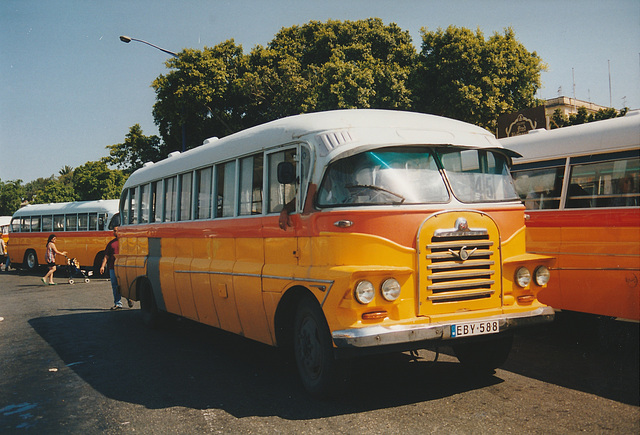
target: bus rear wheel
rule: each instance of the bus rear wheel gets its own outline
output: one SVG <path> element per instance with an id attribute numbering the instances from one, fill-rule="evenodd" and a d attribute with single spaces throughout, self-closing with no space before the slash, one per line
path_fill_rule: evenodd
<path id="1" fill-rule="evenodd" d="M 293 346 L 296 363 L 299 375 L 303 385 L 308 392 L 315 396 L 324 397 L 337 393 L 341 387 L 340 383 L 342 375 L 346 375 L 345 366 L 335 359 L 329 329 L 324 317 L 322 310 L 317 302 L 308 296 L 300 301 L 295 316 Z"/>
<path id="2" fill-rule="evenodd" d="M 25 253 L 24 262 L 24 263 L 26 267 L 29 271 L 34 271 L 38 266 L 38 262 L 37 255 L 35 251 L 30 249 Z"/>
<path id="3" fill-rule="evenodd" d="M 457 344 L 452 346 L 457 358 L 465 368 L 467 370 L 475 374 L 491 374 L 497 368 L 503 365 L 506 361 L 512 348 L 513 340 L 513 334 L 504 334 L 504 335 L 485 341 L 468 342 Z"/>

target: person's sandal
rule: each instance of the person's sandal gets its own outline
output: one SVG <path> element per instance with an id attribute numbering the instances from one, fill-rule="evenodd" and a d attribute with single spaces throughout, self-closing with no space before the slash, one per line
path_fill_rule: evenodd
<path id="1" fill-rule="evenodd" d="M 41 278 L 42 283 L 45 285 L 47 285 L 47 280 L 46 282 L 45 278 Z"/>
<path id="2" fill-rule="evenodd" d="M 134 304 L 132 300 L 129 299 L 128 302 L 128 307 L 131 308 L 132 308 Z"/>

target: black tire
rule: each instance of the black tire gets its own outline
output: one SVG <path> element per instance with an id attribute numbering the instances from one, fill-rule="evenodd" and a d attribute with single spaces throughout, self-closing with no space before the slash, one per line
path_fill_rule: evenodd
<path id="1" fill-rule="evenodd" d="M 458 359 L 468 371 L 477 374 L 489 374 L 493 373 L 495 369 L 503 365 L 506 361 L 512 348 L 513 338 L 513 334 L 503 334 L 498 337 L 482 341 L 474 341 L 455 344 L 452 347 Z"/>
<path id="2" fill-rule="evenodd" d="M 151 328 L 156 328 L 160 326 L 162 318 L 162 314 L 160 310 L 158 310 L 157 304 L 150 284 L 141 282 L 138 295 L 140 302 L 142 320 L 145 325 Z"/>
<path id="3" fill-rule="evenodd" d="M 299 302 L 295 316 L 294 327 L 293 348 L 298 372 L 304 388 L 313 395 L 319 397 L 325 397 L 333 395 L 339 392 L 342 386 L 346 373 L 344 365 L 335 359 L 330 332 L 321 308 L 315 299 L 306 296 Z"/>
<path id="4" fill-rule="evenodd" d="M 25 268 L 30 271 L 35 271 L 38 267 L 39 265 L 37 255 L 35 251 L 31 249 L 30 249 L 25 252 L 24 261 L 23 263 Z"/>

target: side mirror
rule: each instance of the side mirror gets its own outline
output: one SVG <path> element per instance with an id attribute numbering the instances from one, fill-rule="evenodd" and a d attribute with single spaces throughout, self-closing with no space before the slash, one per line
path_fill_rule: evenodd
<path id="1" fill-rule="evenodd" d="M 280 162 L 277 167 L 277 176 L 279 184 L 289 184 L 293 183 L 296 179 L 296 173 L 294 165 L 290 162 Z"/>

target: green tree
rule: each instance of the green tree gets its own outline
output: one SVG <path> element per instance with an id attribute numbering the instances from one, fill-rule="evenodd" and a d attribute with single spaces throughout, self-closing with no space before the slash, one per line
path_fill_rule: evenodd
<path id="1" fill-rule="evenodd" d="M 147 162 L 155 162 L 160 160 L 166 156 L 165 147 L 161 144 L 161 140 L 157 135 L 145 136 L 140 125 L 135 123 L 126 135 L 123 143 L 110 145 L 106 147 L 109 151 L 109 156 L 104 158 L 104 162 L 115 166 L 120 169 L 126 174 L 130 174 Z"/>
<path id="2" fill-rule="evenodd" d="M 469 29 L 450 26 L 445 30 L 439 29 L 433 33 L 422 28 L 422 47 L 415 76 L 416 97 L 414 106 L 416 110 L 445 116 L 462 120 L 479 125 L 494 131 L 496 127 L 497 118 L 501 114 L 536 105 L 535 93 L 541 85 L 540 73 L 547 68 L 536 52 L 529 52 L 516 38 L 513 30 L 508 28 L 501 34 L 496 33 L 487 40 L 479 29 L 474 33 Z"/>
<path id="3" fill-rule="evenodd" d="M 41 199 L 42 192 L 44 191 L 47 186 L 53 183 L 56 183 L 57 181 L 54 175 L 49 176 L 51 177 L 45 178 L 40 177 L 35 180 L 29 182 L 25 184 L 24 189 L 24 195 L 23 200 L 31 204 L 49 202 Z"/>
<path id="4" fill-rule="evenodd" d="M 24 194 L 24 188 L 22 185 L 22 180 L 15 180 L 4 182 L 0 181 L 0 215 L 7 216 L 13 215 L 14 212 L 20 208 Z"/>
<path id="5" fill-rule="evenodd" d="M 180 150 L 182 146 L 182 128 L 185 127 L 188 148 L 200 145 L 207 137 L 226 135 L 242 128 L 242 108 L 237 98 L 237 94 L 234 90 L 235 82 L 246 61 L 241 46 L 235 44 L 232 39 L 212 47 L 206 47 L 202 50 L 186 49 L 179 53 L 179 57 L 170 59 L 165 64 L 173 70 L 167 74 L 159 76 L 152 85 L 156 93 L 156 102 L 153 108 L 153 116 L 166 146 L 165 152 Z"/>
<path id="6" fill-rule="evenodd" d="M 83 201 L 88 200 L 111 199 L 115 199 L 119 198 L 122 188 L 127 178 L 121 170 L 110 170 L 104 161 L 95 161 L 93 162 L 88 162 L 74 170 L 73 177 L 73 184 L 77 200 Z"/>
<path id="7" fill-rule="evenodd" d="M 230 40 L 211 48 L 201 50 L 185 50 L 179 53 L 179 57 L 168 60 L 167 65 L 172 71 L 157 78 L 153 84 L 157 99 L 153 110 L 154 118 L 168 151 L 180 149 L 182 124 L 186 127 L 188 147 L 197 146 L 207 137 L 223 136 L 248 127 L 285 116 L 312 111 L 354 107 L 396 108 L 409 109 L 411 104 L 411 91 L 407 85 L 417 55 L 409 34 L 394 24 L 385 26 L 379 18 L 357 21 L 329 21 L 325 23 L 313 21 L 305 25 L 282 29 L 266 47 L 256 46 L 249 55 L 244 55 L 241 47 Z"/>
<path id="8" fill-rule="evenodd" d="M 39 203 L 45 203 L 72 202 L 77 200 L 77 195 L 72 185 L 57 180 L 48 184 L 42 189 L 34 199 L 32 203 L 38 204 Z"/>
<path id="9" fill-rule="evenodd" d="M 409 33 L 401 30 L 396 24 L 384 25 L 380 19 L 372 19 L 345 22 L 330 20 L 325 23 L 312 21 L 304 25 L 282 29 L 265 48 L 258 46 L 251 53 L 249 62 L 250 70 L 242 77 L 241 88 L 245 90 L 248 102 L 247 113 L 251 120 L 258 123 L 289 115 L 312 111 L 345 108 L 388 108 L 407 109 L 411 107 L 411 91 L 407 85 L 415 60 L 416 53 Z"/>

